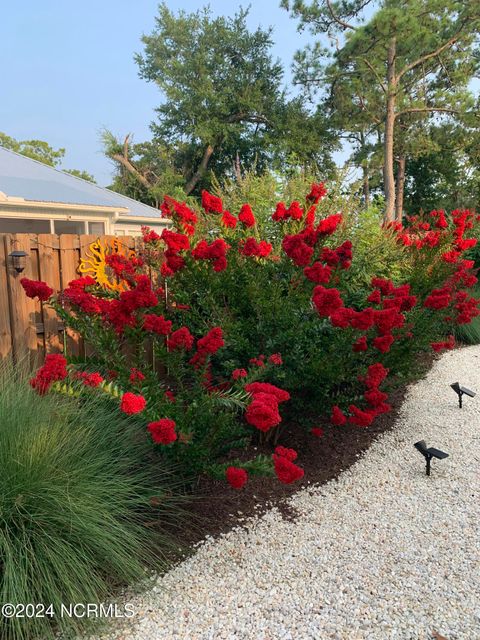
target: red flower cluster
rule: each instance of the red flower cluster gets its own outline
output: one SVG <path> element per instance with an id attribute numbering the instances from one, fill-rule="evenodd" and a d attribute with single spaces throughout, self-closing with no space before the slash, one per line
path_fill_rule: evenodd
<path id="1" fill-rule="evenodd" d="M 386 335 L 378 336 L 373 339 L 373 346 L 377 349 L 382 353 L 388 353 L 394 341 L 394 335 L 388 334 Z"/>
<path id="2" fill-rule="evenodd" d="M 190 242 L 187 235 L 171 231 L 167 229 L 162 230 L 161 238 L 167 246 L 167 248 L 164 253 L 165 261 L 162 265 L 161 272 L 164 277 L 170 277 L 185 266 L 185 261 L 184 257 L 180 255 L 180 251 L 187 251 L 190 247 Z"/>
<path id="3" fill-rule="evenodd" d="M 349 405 L 349 411 L 351 414 L 349 418 L 350 423 L 360 427 L 366 427 L 371 425 L 376 415 L 373 411 L 365 411 L 360 409 L 354 405 Z"/>
<path id="4" fill-rule="evenodd" d="M 164 418 L 157 421 L 151 422 L 148 424 L 147 428 L 151 435 L 153 443 L 167 445 L 177 440 L 177 434 L 175 430 L 176 424 L 172 419 Z"/>
<path id="5" fill-rule="evenodd" d="M 366 336 L 361 336 L 361 337 L 357 339 L 352 348 L 354 352 L 362 352 L 367 350 L 368 348 L 367 340 Z"/>
<path id="6" fill-rule="evenodd" d="M 136 267 L 142 265 L 142 261 L 137 258 L 134 259 L 134 261 L 119 253 L 112 253 L 105 256 L 105 262 L 113 271 L 117 277 L 125 279 L 129 276 L 135 275 Z"/>
<path id="7" fill-rule="evenodd" d="M 271 218 L 275 221 L 285 221 L 289 219 L 298 220 L 302 218 L 304 212 L 300 205 L 298 201 L 293 201 L 288 208 L 287 208 L 283 202 L 279 202 L 276 207 L 276 209 Z"/>
<path id="8" fill-rule="evenodd" d="M 474 213 L 468 209 L 462 210 L 457 209 L 457 210 L 452 211 L 452 219 L 455 227 L 454 232 L 455 242 L 456 248 L 460 251 L 464 251 L 475 246 L 477 242 L 476 239 L 471 239 L 465 240 L 464 238 L 465 230 L 473 228 Z"/>
<path id="9" fill-rule="evenodd" d="M 445 286 L 445 287 L 438 289 L 433 289 L 429 296 L 425 299 L 424 303 L 424 307 L 436 310 L 446 309 L 451 303 L 451 292 L 450 288 Z"/>
<path id="10" fill-rule="evenodd" d="M 135 278 L 135 285 L 132 289 L 125 291 L 121 291 L 119 299 L 126 313 L 130 313 L 141 308 L 155 307 L 158 303 L 157 295 L 153 292 L 150 278 L 146 275 L 137 275 Z"/>
<path id="11" fill-rule="evenodd" d="M 367 374 L 364 380 L 365 384 L 368 389 L 373 389 L 378 388 L 385 379 L 388 374 L 389 370 L 384 367 L 381 363 L 377 363 L 368 367 Z"/>
<path id="12" fill-rule="evenodd" d="M 318 236 L 327 236 L 333 234 L 337 229 L 338 225 L 342 222 L 343 218 L 342 214 L 334 214 L 322 220 L 321 220 L 316 230 Z"/>
<path id="13" fill-rule="evenodd" d="M 352 257 L 352 245 L 351 241 L 347 240 L 340 246 L 333 250 L 328 247 L 323 247 L 320 256 L 320 260 L 332 267 L 338 267 L 345 269 L 350 269 Z"/>
<path id="14" fill-rule="evenodd" d="M 310 262 L 314 251 L 312 247 L 305 242 L 305 236 L 302 234 L 297 234 L 295 235 L 285 235 L 282 242 L 282 247 L 285 252 L 297 266 L 307 266 Z"/>
<path id="15" fill-rule="evenodd" d="M 233 489 L 240 489 L 247 483 L 248 479 L 248 475 L 246 469 L 230 466 L 226 470 L 225 475 L 227 481 Z"/>
<path id="16" fill-rule="evenodd" d="M 129 379 L 130 383 L 135 384 L 136 384 L 145 380 L 145 376 L 142 372 L 135 368 L 131 368 L 130 373 Z"/>
<path id="17" fill-rule="evenodd" d="M 282 365 L 283 363 L 282 357 L 280 353 L 275 353 L 271 355 L 270 355 L 268 359 L 269 363 L 278 366 Z"/>
<path id="18" fill-rule="evenodd" d="M 64 356 L 59 354 L 47 354 L 43 366 L 38 369 L 35 377 L 30 380 L 30 385 L 41 395 L 45 394 L 49 389 L 53 382 L 62 380 L 67 377 L 67 371 L 66 366 L 67 362 Z"/>
<path id="19" fill-rule="evenodd" d="M 225 210 L 222 215 L 221 220 L 222 224 L 227 228 L 231 228 L 234 229 L 237 225 L 237 218 L 229 212 L 230 211 Z"/>
<path id="20" fill-rule="evenodd" d="M 309 193 L 306 197 L 307 201 L 312 202 L 316 205 L 327 193 L 327 189 L 323 182 L 318 183 L 314 183 L 311 185 L 311 189 Z"/>
<path id="21" fill-rule="evenodd" d="M 471 322 L 473 318 L 478 316 L 480 312 L 479 308 L 480 300 L 470 296 L 465 292 L 460 291 L 456 294 L 454 307 L 456 314 L 456 319 L 457 324 L 467 324 Z"/>
<path id="22" fill-rule="evenodd" d="M 154 314 L 146 314 L 143 318 L 143 330 L 160 335 L 167 335 L 171 332 L 172 328 L 172 321 L 166 320 L 163 316 L 159 316 Z"/>
<path id="23" fill-rule="evenodd" d="M 445 215 L 445 211 L 443 210 L 433 210 L 429 213 L 431 217 L 435 218 L 435 221 L 433 226 L 437 228 L 442 230 L 447 228 L 448 226 L 448 222 Z"/>
<path id="24" fill-rule="evenodd" d="M 294 461 L 297 457 L 297 453 L 295 450 L 279 446 L 275 450 L 272 456 L 274 465 L 274 470 L 280 482 L 284 484 L 290 484 L 300 479 L 304 476 L 304 470 L 294 464 Z"/>
<path id="25" fill-rule="evenodd" d="M 454 348 L 455 346 L 455 339 L 453 335 L 450 335 L 446 341 L 435 342 L 431 343 L 431 347 L 435 352 L 439 352 L 445 349 L 449 349 L 450 350 Z"/>
<path id="26" fill-rule="evenodd" d="M 86 276 L 70 281 L 67 288 L 62 292 L 61 297 L 66 303 L 74 305 L 87 314 L 93 314 L 93 315 L 102 313 L 109 303 L 106 301 L 97 298 L 92 294 L 86 291 L 86 287 L 92 286 L 96 285 L 96 281 L 89 276 Z"/>
<path id="27" fill-rule="evenodd" d="M 51 297 L 53 293 L 53 289 L 46 284 L 45 282 L 41 281 L 34 281 L 25 277 L 20 280 L 21 285 L 24 289 L 27 296 L 31 298 L 38 297 L 40 301 L 47 301 Z"/>
<path id="28" fill-rule="evenodd" d="M 90 387 L 97 388 L 105 379 L 97 372 L 90 373 L 86 372 L 82 372 L 78 374 L 78 378 L 82 380 L 84 385 Z"/>
<path id="29" fill-rule="evenodd" d="M 316 261 L 312 266 L 304 268 L 304 273 L 305 277 L 315 283 L 320 284 L 324 284 L 328 283 L 331 275 L 332 269 L 330 266 L 324 265 L 320 262 Z"/>
<path id="30" fill-rule="evenodd" d="M 129 415 L 140 413 L 144 410 L 146 406 L 146 402 L 145 398 L 141 394 L 137 395 L 130 392 L 127 392 L 122 395 L 120 406 L 121 411 Z"/>
<path id="31" fill-rule="evenodd" d="M 238 218 L 246 228 L 252 227 L 256 224 L 256 220 L 254 216 L 253 212 L 249 204 L 244 204 L 241 208 L 239 213 Z"/>
<path id="32" fill-rule="evenodd" d="M 385 402 L 388 395 L 378 389 L 380 385 L 388 374 L 388 370 L 380 363 L 376 363 L 368 368 L 366 377 L 363 379 L 367 389 L 364 395 L 367 402 L 371 406 L 367 409 L 362 410 L 354 405 L 349 406 L 350 417 L 348 419 L 349 423 L 362 427 L 368 427 L 378 415 L 387 412 L 391 410 L 391 406 Z"/>
<path id="33" fill-rule="evenodd" d="M 244 369 L 236 368 L 232 373 L 232 379 L 235 381 L 242 378 L 247 377 L 248 374 L 246 370 Z"/>
<path id="34" fill-rule="evenodd" d="M 264 258 L 270 254 L 272 250 L 272 245 L 264 240 L 261 240 L 259 243 L 254 237 L 250 237 L 243 241 L 239 245 L 239 253 L 243 255 L 248 257 L 253 256 Z"/>
<path id="35" fill-rule="evenodd" d="M 190 247 L 190 241 L 186 235 L 171 231 L 168 229 L 164 229 L 161 234 L 161 238 L 165 243 L 167 245 L 167 249 L 175 253 L 188 250 Z"/>
<path id="36" fill-rule="evenodd" d="M 194 338 L 187 327 L 181 327 L 172 333 L 168 339 L 167 346 L 169 351 L 182 350 L 189 350 L 193 348 Z"/>
<path id="37" fill-rule="evenodd" d="M 312 296 L 312 300 L 318 314 L 322 317 L 328 317 L 344 306 L 338 289 L 332 288 L 328 289 L 319 284 L 314 289 Z"/>
<path id="38" fill-rule="evenodd" d="M 332 423 L 333 424 L 337 426 L 341 426 L 345 424 L 347 422 L 347 418 L 340 408 L 336 405 L 334 405 L 332 409 L 332 411 L 330 419 Z"/>
<path id="39" fill-rule="evenodd" d="M 175 404 L 176 400 L 175 396 L 172 391 L 168 390 L 165 391 L 165 396 L 168 401 Z"/>
<path id="40" fill-rule="evenodd" d="M 310 206 L 305 217 L 305 227 L 312 227 L 314 226 L 316 213 L 317 205 L 313 204 L 314 205 Z"/>
<path id="41" fill-rule="evenodd" d="M 142 226 L 141 228 L 143 240 L 145 244 L 153 244 L 157 242 L 161 239 L 159 234 L 152 230 L 147 226 Z"/>
<path id="42" fill-rule="evenodd" d="M 193 366 L 198 367 L 203 366 L 209 356 L 215 354 L 224 344 L 222 329 L 219 327 L 214 327 L 203 337 L 197 340 L 197 350 L 193 357 L 189 361 Z"/>
<path id="43" fill-rule="evenodd" d="M 245 415 L 247 422 L 261 431 L 265 432 L 279 424 L 281 421 L 278 404 L 290 400 L 290 393 L 268 383 L 255 382 L 245 386 L 245 391 L 252 394 L 253 399 L 251 403 L 247 408 Z"/>
<path id="44" fill-rule="evenodd" d="M 249 363 L 250 364 L 254 366 L 261 367 L 265 367 L 265 355 L 262 354 L 257 357 L 254 357 L 250 358 Z"/>
<path id="45" fill-rule="evenodd" d="M 195 212 L 184 203 L 179 202 L 169 196 L 165 196 L 164 201 L 160 207 L 161 210 L 164 217 L 172 217 L 180 226 L 186 235 L 190 236 L 194 234 L 198 218 Z"/>
<path id="46" fill-rule="evenodd" d="M 206 240 L 201 240 L 191 252 L 192 257 L 197 260 L 208 260 L 212 262 L 214 271 L 219 272 L 225 270 L 227 266 L 226 254 L 229 248 L 230 248 L 223 238 L 218 238 L 209 245 Z"/>
<path id="47" fill-rule="evenodd" d="M 223 211 L 223 205 L 222 200 L 218 197 L 211 194 L 204 189 L 201 193 L 201 203 L 203 208 L 206 213 L 216 213 L 221 214 Z"/>
<path id="48" fill-rule="evenodd" d="M 367 307 L 361 311 L 355 311 L 354 309 L 350 309 L 349 325 L 353 328 L 365 331 L 372 327 L 375 321 L 374 315 L 374 311 L 371 307 Z"/>
<path id="49" fill-rule="evenodd" d="M 375 304 L 382 304 L 383 309 L 395 309 L 398 311 L 410 311 L 416 305 L 417 301 L 416 296 L 410 295 L 410 285 L 406 284 L 395 287 L 391 280 L 375 277 L 373 277 L 371 285 L 377 288 L 368 296 L 367 300 Z"/>

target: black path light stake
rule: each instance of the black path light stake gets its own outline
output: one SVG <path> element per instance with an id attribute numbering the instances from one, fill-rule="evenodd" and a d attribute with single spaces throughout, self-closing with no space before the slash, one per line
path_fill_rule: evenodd
<path id="1" fill-rule="evenodd" d="M 475 397 L 476 393 L 474 391 L 467 389 L 467 388 L 460 385 L 459 382 L 456 382 L 450 385 L 453 390 L 457 393 L 459 401 L 459 408 L 462 408 L 462 397 L 464 394 L 470 397 Z"/>
<path id="2" fill-rule="evenodd" d="M 435 448 L 427 448 L 426 442 L 422 440 L 414 444 L 414 447 L 425 457 L 426 461 L 426 475 L 430 477 L 431 466 L 431 462 L 432 458 L 444 459 L 450 455 L 446 453 Z"/>

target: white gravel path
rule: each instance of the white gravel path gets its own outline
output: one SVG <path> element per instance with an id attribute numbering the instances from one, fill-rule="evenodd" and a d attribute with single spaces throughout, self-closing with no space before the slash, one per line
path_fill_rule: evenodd
<path id="1" fill-rule="evenodd" d="M 480 346 L 445 353 L 426 378 L 410 388 L 394 431 L 382 436 L 355 465 L 329 484 L 300 491 L 289 502 L 301 515 L 293 522 L 284 521 L 276 508 L 248 523 L 248 529 L 236 529 L 216 541 L 208 540 L 195 554 L 158 580 L 154 590 L 130 600 L 137 610 L 133 623 L 110 627 L 108 638 L 118 640 L 365 640 L 429 640 L 435 630 L 449 640 L 480 640 L 480 396 L 465 399 L 462 411 L 449 384 L 458 380 L 467 387 L 480 391 Z M 432 462 L 432 476 L 425 476 L 424 461 L 412 444 L 421 439 L 451 454 L 448 459 Z"/>

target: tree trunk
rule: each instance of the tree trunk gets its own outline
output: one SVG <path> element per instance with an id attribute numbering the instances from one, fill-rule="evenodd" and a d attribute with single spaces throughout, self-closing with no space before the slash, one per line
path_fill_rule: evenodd
<path id="1" fill-rule="evenodd" d="M 363 191 L 365 210 L 370 206 L 370 196 L 369 181 L 369 177 L 368 166 L 364 163 L 362 167 L 363 175 Z"/>
<path id="2" fill-rule="evenodd" d="M 394 220 L 395 206 L 395 191 L 394 166 L 394 136 L 395 114 L 396 92 L 395 58 L 396 58 L 396 39 L 392 38 L 389 43 L 387 65 L 387 97 L 385 127 L 384 136 L 384 159 L 383 170 L 385 201 L 385 222 L 390 222 Z"/>
<path id="3" fill-rule="evenodd" d="M 214 147 L 210 144 L 208 144 L 205 150 L 200 164 L 198 168 L 190 179 L 187 183 L 185 187 L 185 191 L 188 196 L 191 193 L 199 181 L 204 175 L 207 169 L 209 162 L 214 151 Z"/>
<path id="4" fill-rule="evenodd" d="M 406 158 L 403 154 L 398 160 L 396 187 L 395 214 L 396 221 L 402 223 L 403 215 L 404 188 L 405 180 L 405 174 Z"/>

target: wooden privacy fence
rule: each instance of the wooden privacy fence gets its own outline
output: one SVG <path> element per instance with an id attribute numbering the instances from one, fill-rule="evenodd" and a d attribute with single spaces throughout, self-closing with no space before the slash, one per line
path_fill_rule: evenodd
<path id="1" fill-rule="evenodd" d="M 49 284 L 55 291 L 63 290 L 70 281 L 80 276 L 78 269 L 82 258 L 94 266 L 99 259 L 98 252 L 92 251 L 92 243 L 128 254 L 132 250 L 140 252 L 142 248 L 142 238 L 86 235 L 16 234 L 0 234 L 0 359 L 13 355 L 16 360 L 29 356 L 32 363 L 37 360 L 41 361 L 46 353 L 65 352 L 73 356 L 85 356 L 86 347 L 80 337 L 69 329 L 65 332 L 62 324 L 52 309 L 36 300 L 27 297 L 20 283 L 21 278 L 26 277 L 33 280 L 42 280 Z M 14 250 L 23 251 L 27 254 L 24 271 L 18 274 L 9 255 Z"/>

